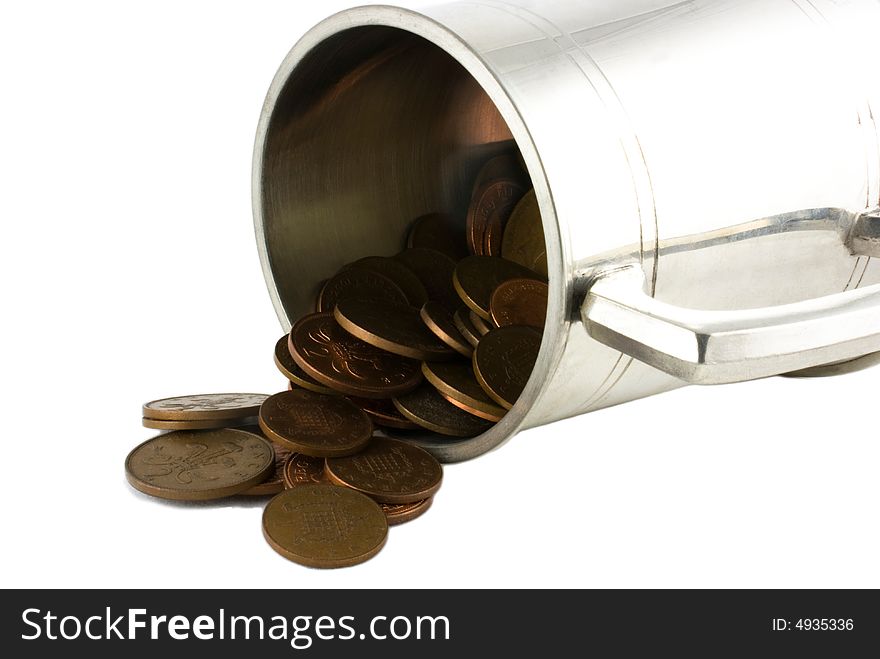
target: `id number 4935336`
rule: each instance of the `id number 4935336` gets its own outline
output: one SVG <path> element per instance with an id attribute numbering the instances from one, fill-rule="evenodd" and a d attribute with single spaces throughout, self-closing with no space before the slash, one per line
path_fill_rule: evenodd
<path id="1" fill-rule="evenodd" d="M 800 618 L 795 621 L 782 618 L 774 618 L 772 621 L 772 631 L 852 631 L 854 628 L 854 620 L 851 618 Z"/>

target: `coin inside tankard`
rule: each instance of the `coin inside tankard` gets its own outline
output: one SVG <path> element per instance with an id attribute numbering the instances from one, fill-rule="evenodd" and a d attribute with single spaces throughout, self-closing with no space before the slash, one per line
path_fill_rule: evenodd
<path id="1" fill-rule="evenodd" d="M 332 312 L 338 302 L 343 299 L 353 298 L 364 300 L 381 300 L 402 303 L 407 303 L 407 298 L 403 291 L 390 279 L 386 276 L 377 272 L 360 268 L 350 267 L 334 275 L 322 288 L 318 297 L 317 305 L 320 312 Z"/>
<path id="2" fill-rule="evenodd" d="M 490 298 L 496 287 L 507 280 L 520 278 L 541 279 L 540 275 L 516 263 L 498 257 L 482 256 L 471 256 L 464 259 L 457 264 L 454 276 L 454 285 L 461 299 L 467 306 L 471 310 L 486 320 L 490 320 Z"/>
<path id="3" fill-rule="evenodd" d="M 289 336 L 285 335 L 280 338 L 276 344 L 274 354 L 274 361 L 279 370 L 293 385 L 321 394 L 336 394 L 333 390 L 317 382 L 303 371 L 291 356 L 289 348 Z"/>
<path id="4" fill-rule="evenodd" d="M 545 323 L 548 298 L 548 287 L 546 283 L 530 279 L 513 279 L 502 283 L 495 290 L 490 299 L 490 312 L 494 323 L 499 327 L 511 325 L 524 325 L 543 330 Z"/>
<path id="5" fill-rule="evenodd" d="M 447 436 L 464 438 L 476 436 L 488 430 L 493 424 L 466 411 L 448 401 L 431 384 L 425 384 L 412 392 L 393 399 L 393 403 L 404 416 L 425 429 Z"/>
<path id="6" fill-rule="evenodd" d="M 160 420 L 181 421 L 236 419 L 242 419 L 256 415 L 262 402 L 269 396 L 265 394 L 239 393 L 220 393 L 180 396 L 156 400 L 143 404 L 143 417 Z"/>
<path id="7" fill-rule="evenodd" d="M 500 255 L 500 248 L 503 229 L 514 207 L 525 192 L 524 186 L 512 179 L 496 179 L 485 183 L 476 191 L 469 208 L 466 223 L 466 237 L 471 254 L 480 255 Z M 497 251 L 489 252 L 494 246 Z"/>
<path id="8" fill-rule="evenodd" d="M 264 536 L 271 547 L 285 558 L 303 565 L 320 568 L 333 568 L 351 566 L 365 561 L 377 554 L 386 543 L 388 524 L 385 514 L 375 501 L 354 490 L 325 483 L 311 483 L 288 489 L 274 497 L 265 508 L 262 521 Z"/>
<path id="9" fill-rule="evenodd" d="M 478 315 L 472 311 L 469 311 L 470 320 L 472 325 L 476 329 L 480 336 L 483 336 L 489 332 L 493 327 L 489 322 L 483 319 Z"/>
<path id="10" fill-rule="evenodd" d="M 523 185 L 528 184 L 528 176 L 525 171 L 517 156 L 511 153 L 504 153 L 490 159 L 482 166 L 475 179 L 473 188 L 471 194 L 472 198 L 476 195 L 477 191 L 487 183 L 493 180 L 500 179 L 506 179 L 513 180 Z"/>
<path id="11" fill-rule="evenodd" d="M 511 214 L 505 227 L 501 247 L 501 257 L 513 261 L 534 271 L 546 278 L 548 274 L 546 247 L 542 221 L 535 191 L 531 190 L 518 203 Z"/>
<path id="12" fill-rule="evenodd" d="M 172 500 L 210 500 L 239 494 L 266 480 L 275 466 L 273 447 L 268 441 L 252 433 L 231 429 L 200 431 L 177 431 L 159 435 L 141 444 L 131 451 L 125 462 L 126 477 L 134 488 L 146 494 Z"/>
<path id="13" fill-rule="evenodd" d="M 466 307 L 460 307 L 453 315 L 453 321 L 456 328 L 469 344 L 470 346 L 475 347 L 478 343 L 481 336 L 478 330 L 474 327 L 470 315 L 470 310 Z"/>
<path id="14" fill-rule="evenodd" d="M 473 347 L 456 326 L 452 313 L 440 303 L 429 300 L 420 311 L 421 318 L 431 332 L 447 345 L 463 356 L 470 358 L 473 351 Z"/>
<path id="15" fill-rule="evenodd" d="M 492 422 L 498 422 L 507 411 L 489 397 L 477 381 L 471 363 L 456 361 L 454 362 L 423 362 L 422 367 L 423 374 L 428 383 L 435 387 L 440 394 L 450 402 L 469 413 Z"/>
<path id="16" fill-rule="evenodd" d="M 542 335 L 538 330 L 525 326 L 508 326 L 492 330 L 481 339 L 473 354 L 473 367 L 477 380 L 489 397 L 506 409 L 512 408 L 528 381 L 539 353 Z"/>
<path id="17" fill-rule="evenodd" d="M 344 269 L 352 268 L 373 271 L 386 277 L 395 283 L 405 295 L 409 304 L 420 307 L 428 298 L 428 294 L 420 278 L 402 261 L 391 257 L 369 256 L 359 259 L 344 267 Z"/>
<path id="18" fill-rule="evenodd" d="M 408 305 L 347 299 L 339 302 L 334 312 L 334 318 L 343 329 L 359 339 L 373 346 L 403 357 L 420 360 L 428 359 L 441 360 L 451 358 L 455 352 L 439 339 L 429 330 L 421 319 L 419 309 Z"/>
<path id="19" fill-rule="evenodd" d="M 260 427 L 271 440 L 292 451 L 315 457 L 324 457 L 348 455 L 357 452 L 367 445 L 372 435 L 373 427 L 369 416 L 345 397 L 318 394 L 304 390 L 282 391 L 268 398 L 260 408 L 259 421 Z"/>
<path id="20" fill-rule="evenodd" d="M 403 441 L 376 437 L 364 451 L 355 455 L 339 458 L 327 458 L 325 467 L 328 478 L 331 482 L 357 490 L 380 502 L 396 504 L 416 502 L 433 496 L 440 487 L 442 479 L 442 468 L 435 458 L 425 450 Z"/>
<path id="21" fill-rule="evenodd" d="M 339 327 L 331 314 L 310 314 L 295 322 L 289 337 L 289 347 L 294 360 L 310 376 L 321 383 L 339 392 L 363 398 L 388 398 L 414 389 L 422 379 L 419 362 L 392 354 L 361 341 Z"/>
<path id="22" fill-rule="evenodd" d="M 452 312 L 461 304 L 453 284 L 453 277 L 456 261 L 444 254 L 434 249 L 413 249 L 405 250 L 393 257 L 402 262 L 416 274 L 425 287 L 429 301 L 443 306 Z"/>
<path id="23" fill-rule="evenodd" d="M 407 238 L 407 248 L 426 248 L 436 250 L 443 253 L 456 261 L 467 254 L 464 243 L 459 237 L 459 232 L 455 228 L 455 220 L 451 216 L 439 213 L 432 213 L 418 218 L 414 221 Z"/>

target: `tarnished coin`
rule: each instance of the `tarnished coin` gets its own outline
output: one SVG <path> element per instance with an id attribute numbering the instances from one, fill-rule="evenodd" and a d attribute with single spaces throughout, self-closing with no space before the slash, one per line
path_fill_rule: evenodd
<path id="1" fill-rule="evenodd" d="M 546 246 L 542 221 L 535 192 L 531 190 L 520 200 L 511 214 L 504 231 L 501 246 L 501 256 L 526 267 L 547 278 L 548 272 Z"/>
<path id="2" fill-rule="evenodd" d="M 366 270 L 377 273 L 386 277 L 397 285 L 407 298 L 407 302 L 411 305 L 419 307 L 428 299 L 428 294 L 420 278 L 403 262 L 392 257 L 370 256 L 358 260 L 350 264 L 346 268 Z"/>
<path id="3" fill-rule="evenodd" d="M 511 188 L 511 198 L 509 203 L 505 204 L 499 203 L 498 207 L 490 214 L 485 227 L 483 253 L 488 256 L 501 256 L 501 252 L 503 236 L 510 217 L 515 207 L 518 202 L 526 192 L 526 188 L 517 184 L 515 188 Z"/>
<path id="4" fill-rule="evenodd" d="M 387 352 L 357 339 L 338 326 L 331 314 L 312 314 L 302 318 L 294 324 L 289 339 L 289 347 L 294 360 L 307 374 L 323 384 L 345 394 L 366 398 L 388 398 L 414 389 L 422 379 L 419 363 Z"/>
<path id="5" fill-rule="evenodd" d="M 453 278 L 456 262 L 444 254 L 434 249 L 406 249 L 395 257 L 407 266 L 419 277 L 427 292 L 429 301 L 440 304 L 452 312 L 461 304 L 453 283 Z"/>
<path id="6" fill-rule="evenodd" d="M 502 283 L 495 290 L 490 299 L 490 313 L 495 324 L 500 327 L 511 325 L 525 325 L 543 330 L 545 324 L 548 298 L 548 287 L 546 283 L 531 279 L 513 279 Z"/>
<path id="7" fill-rule="evenodd" d="M 271 547 L 287 559 L 310 567 L 325 568 L 345 567 L 364 562 L 378 553 L 384 545 L 387 537 L 388 525 L 385 514 L 376 502 L 364 495 L 349 488 L 338 487 L 327 483 L 312 483 L 285 490 L 270 501 L 265 508 L 262 521 L 264 536 Z"/>
<path id="8" fill-rule="evenodd" d="M 477 329 L 474 327 L 470 317 L 470 310 L 466 307 L 461 307 L 453 314 L 453 321 L 455 326 L 466 340 L 472 347 L 476 347 L 481 336 Z"/>
<path id="9" fill-rule="evenodd" d="M 388 277 L 374 271 L 351 267 L 343 270 L 330 279 L 322 288 L 318 297 L 318 308 L 320 312 L 332 312 L 338 302 L 343 299 L 379 300 L 402 303 L 407 303 L 407 298 L 403 291 Z"/>
<path id="10" fill-rule="evenodd" d="M 306 484 L 328 482 L 325 470 L 325 460 L 294 453 L 288 457 L 284 467 L 284 485 L 287 489 Z M 416 502 L 404 504 L 394 504 L 380 503 L 380 507 L 386 515 L 389 525 L 401 524 L 416 518 L 426 511 L 433 502 L 433 497 Z"/>
<path id="11" fill-rule="evenodd" d="M 421 308 L 420 315 L 422 320 L 431 332 L 447 345 L 463 356 L 470 358 L 473 351 L 473 347 L 456 326 L 451 312 L 441 304 L 430 300 Z"/>
<path id="12" fill-rule="evenodd" d="M 253 425 L 257 423 L 257 416 L 234 419 L 208 419 L 186 420 L 169 420 L 155 419 L 147 417 L 142 417 L 142 425 L 147 428 L 158 430 L 172 431 L 181 430 L 200 430 L 217 429 Z"/>
<path id="13" fill-rule="evenodd" d="M 335 391 L 318 383 L 304 372 L 291 356 L 289 348 L 289 335 L 285 335 L 280 338 L 276 344 L 274 354 L 274 360 L 276 365 L 282 374 L 286 376 L 293 386 L 306 389 L 321 394 L 335 394 Z"/>
<path id="14" fill-rule="evenodd" d="M 428 430 L 452 437 L 473 437 L 486 431 L 494 424 L 467 412 L 443 398 L 431 384 L 424 384 L 415 391 L 392 400 L 401 413 L 415 423 Z"/>
<path id="15" fill-rule="evenodd" d="M 451 358 L 455 353 L 451 348 L 441 341 L 429 330 L 421 319 L 419 308 L 404 305 L 348 299 L 339 302 L 334 312 L 334 317 L 339 326 L 357 338 L 371 345 L 399 356 L 422 360 L 441 360 Z"/>
<path id="16" fill-rule="evenodd" d="M 528 278 L 533 279 L 541 279 L 539 275 L 528 269 L 516 263 L 498 257 L 482 256 L 471 256 L 464 259 L 457 264 L 453 280 L 456 289 L 461 299 L 470 309 L 486 320 L 490 320 L 490 298 L 496 287 L 508 279 Z"/>
<path id="17" fill-rule="evenodd" d="M 284 465 L 283 472 L 284 484 L 286 488 L 290 488 L 305 484 L 326 482 L 326 475 L 324 469 L 325 462 L 323 458 L 317 458 L 294 452 L 291 452 Z"/>
<path id="18" fill-rule="evenodd" d="M 266 480 L 241 493 L 244 496 L 271 496 L 285 490 L 284 473 L 285 465 L 291 454 L 291 452 L 285 448 L 274 443 L 272 446 L 274 453 L 274 470 L 270 474 Z M 240 430 L 254 433 L 263 436 L 259 428 L 248 427 Z"/>
<path id="19" fill-rule="evenodd" d="M 412 503 L 402 504 L 379 504 L 385 514 L 389 525 L 398 525 L 412 520 L 422 515 L 429 509 L 433 502 L 433 497 Z"/>
<path id="20" fill-rule="evenodd" d="M 466 226 L 466 236 L 469 248 L 474 255 L 499 255 L 503 230 L 514 207 L 525 192 L 524 187 L 512 179 L 497 179 L 486 183 L 476 193 L 469 208 Z M 489 252 L 491 246 L 497 246 L 497 251 Z M 488 238 L 491 233 L 492 243 L 488 242 Z"/>
<path id="21" fill-rule="evenodd" d="M 442 479 L 442 467 L 433 456 L 423 449 L 403 441 L 376 437 L 364 451 L 358 454 L 341 458 L 327 458 L 325 468 L 328 478 L 332 482 L 359 491 L 380 502 L 393 504 L 412 503 L 433 496 L 440 487 Z"/>
<path id="22" fill-rule="evenodd" d="M 268 396 L 264 394 L 223 393 L 182 396 L 162 399 L 149 402 L 143 405 L 143 416 L 159 420 L 182 421 L 232 419 L 241 419 L 254 416 L 258 413 L 259 407 Z"/>
<path id="23" fill-rule="evenodd" d="M 434 213 L 419 217 L 414 221 L 407 238 L 407 248 L 425 248 L 437 250 L 456 260 L 464 257 L 467 252 L 464 243 L 460 237 L 460 229 L 456 228 L 455 220 L 451 216 L 438 213 Z"/>
<path id="24" fill-rule="evenodd" d="M 541 333 L 534 328 L 523 326 L 508 326 L 493 330 L 482 338 L 473 355 L 473 367 L 478 382 L 489 396 L 506 409 L 511 409 L 526 385 L 538 356 L 542 337 Z"/>
<path id="25" fill-rule="evenodd" d="M 366 413 L 344 397 L 323 395 L 303 390 L 280 392 L 268 398 L 260 408 L 259 425 L 269 439 L 295 452 L 316 457 L 344 456 L 360 451 L 370 440 L 373 429 L 372 422 Z"/>
<path id="26" fill-rule="evenodd" d="M 243 492 L 267 479 L 274 468 L 274 451 L 268 441 L 252 433 L 231 429 L 221 429 L 206 431 L 179 431 L 159 435 L 134 448 L 125 461 L 126 480 L 136 489 L 149 495 L 172 500 L 210 500 L 234 495 Z"/>
<path id="27" fill-rule="evenodd" d="M 469 317 L 473 326 L 477 331 L 480 336 L 483 336 L 489 332 L 493 327 L 485 320 L 471 310 L 469 312 Z"/>
<path id="28" fill-rule="evenodd" d="M 411 422 L 400 414 L 389 399 L 369 399 L 353 397 L 349 397 L 349 400 L 360 408 L 370 417 L 374 424 L 382 427 L 403 430 L 408 430 L 417 429 L 420 427 Z"/>
<path id="29" fill-rule="evenodd" d="M 508 179 L 513 180 L 523 185 L 528 184 L 528 177 L 518 158 L 514 155 L 510 153 L 506 153 L 494 157 L 487 161 L 482 167 L 476 176 L 472 192 L 472 197 L 476 194 L 479 189 L 488 182 L 498 179 Z"/>
<path id="30" fill-rule="evenodd" d="M 507 411 L 494 402 L 485 392 L 476 380 L 471 363 L 455 361 L 442 363 L 432 362 L 424 362 L 421 367 L 427 382 L 434 386 L 444 398 L 461 409 L 469 413 L 492 422 L 499 422 Z"/>

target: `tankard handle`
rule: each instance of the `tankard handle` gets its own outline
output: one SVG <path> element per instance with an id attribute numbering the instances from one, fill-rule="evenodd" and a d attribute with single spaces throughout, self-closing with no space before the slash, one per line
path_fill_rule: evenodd
<path id="1" fill-rule="evenodd" d="M 581 315 L 588 332 L 594 339 L 691 384 L 720 384 L 767 377 L 857 358 L 880 350 L 880 284 L 795 303 L 763 308 L 728 311 L 710 311 L 685 308 L 658 301 L 646 292 L 644 273 L 637 263 L 601 273 L 591 284 L 581 309 Z M 872 213 L 861 216 L 849 241 L 851 247 L 860 253 L 880 257 L 880 214 Z"/>

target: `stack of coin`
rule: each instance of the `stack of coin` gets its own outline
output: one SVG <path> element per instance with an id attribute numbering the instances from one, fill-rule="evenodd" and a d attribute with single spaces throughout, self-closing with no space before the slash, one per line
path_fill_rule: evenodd
<path id="1" fill-rule="evenodd" d="M 389 526 L 414 519 L 429 509 L 443 476 L 439 463 L 428 452 L 393 435 L 414 430 L 450 439 L 471 438 L 488 430 L 513 407 L 530 377 L 541 343 L 548 297 L 546 251 L 536 197 L 520 159 L 513 153 L 496 156 L 484 164 L 474 182 L 470 208 L 463 222 L 437 212 L 414 220 L 401 252 L 393 256 L 365 256 L 346 265 L 320 285 L 313 312 L 299 318 L 274 347 L 274 362 L 287 381 L 287 390 L 272 396 L 232 394 L 165 399 L 144 405 L 144 426 L 175 431 L 155 438 L 134 449 L 125 464 L 130 483 L 139 490 L 162 498 L 202 500 L 237 494 L 275 495 L 263 512 L 263 532 L 268 543 L 283 556 L 311 567 L 341 567 L 368 560 L 384 546 Z"/>

